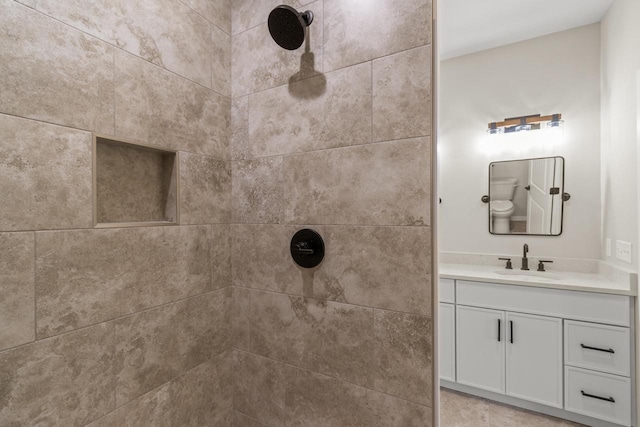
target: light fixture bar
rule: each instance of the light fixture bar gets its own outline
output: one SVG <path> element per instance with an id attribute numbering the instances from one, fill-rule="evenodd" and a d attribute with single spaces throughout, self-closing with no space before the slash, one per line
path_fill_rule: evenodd
<path id="1" fill-rule="evenodd" d="M 519 126 L 539 123 L 543 122 L 558 121 L 562 119 L 562 114 L 558 113 L 544 116 L 542 116 L 540 114 L 525 116 L 515 117 L 511 118 L 507 118 L 503 121 L 499 122 L 492 122 L 488 124 L 488 130 L 494 130 L 498 128 L 514 126 Z"/>

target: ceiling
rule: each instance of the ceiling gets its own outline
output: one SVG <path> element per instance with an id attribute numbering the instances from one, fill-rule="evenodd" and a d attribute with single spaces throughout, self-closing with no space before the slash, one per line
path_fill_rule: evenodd
<path id="1" fill-rule="evenodd" d="M 438 5 L 439 39 L 441 60 L 463 55 L 513 43 L 576 27 L 598 22 L 603 18 L 614 0 L 439 0 Z"/>

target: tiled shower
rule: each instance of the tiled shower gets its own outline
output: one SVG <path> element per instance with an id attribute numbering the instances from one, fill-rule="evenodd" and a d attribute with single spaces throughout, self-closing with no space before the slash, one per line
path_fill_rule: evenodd
<path id="1" fill-rule="evenodd" d="M 432 426 L 434 393 L 432 297 L 432 96 L 431 1 L 326 0 L 286 2 L 299 9 L 315 12 L 305 46 L 296 51 L 283 51 L 268 35 L 266 17 L 280 2 L 268 0 L 96 0 L 0 0 L 0 425 L 129 426 Z M 321 265 L 310 270 L 296 266 L 289 252 L 290 237 L 301 228 L 313 228 L 324 237 L 327 252 Z"/>

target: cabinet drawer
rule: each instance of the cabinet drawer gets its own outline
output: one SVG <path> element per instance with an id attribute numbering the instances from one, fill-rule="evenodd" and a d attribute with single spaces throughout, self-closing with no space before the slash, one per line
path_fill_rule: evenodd
<path id="1" fill-rule="evenodd" d="M 456 285 L 456 303 L 465 305 L 525 313 L 537 314 L 598 323 L 605 323 L 622 326 L 629 326 L 630 320 L 630 302 L 629 297 L 620 295 L 604 294 L 513 285 L 504 285 L 498 284 L 457 280 Z"/>
<path id="2" fill-rule="evenodd" d="M 455 281 L 452 279 L 447 279 L 439 278 L 439 301 L 447 303 L 455 303 Z"/>
<path id="3" fill-rule="evenodd" d="M 565 409 L 568 411 L 623 425 L 629 426 L 631 418 L 631 384 L 629 378 L 623 377 L 567 366 L 565 370 Z"/>
<path id="4" fill-rule="evenodd" d="M 565 364 L 625 376 L 630 376 L 630 330 L 626 328 L 595 324 L 566 320 L 565 325 Z"/>

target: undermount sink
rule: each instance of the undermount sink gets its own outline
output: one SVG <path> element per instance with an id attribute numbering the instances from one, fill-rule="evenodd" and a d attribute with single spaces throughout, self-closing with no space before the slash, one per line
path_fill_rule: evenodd
<path id="1" fill-rule="evenodd" d="M 550 280 L 559 280 L 563 279 L 563 277 L 545 272 L 530 271 L 516 270 L 503 270 L 499 270 L 494 273 L 506 276 L 527 276 L 531 277 L 544 278 Z"/>

